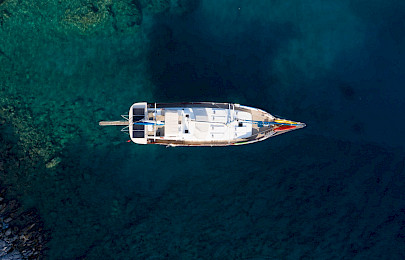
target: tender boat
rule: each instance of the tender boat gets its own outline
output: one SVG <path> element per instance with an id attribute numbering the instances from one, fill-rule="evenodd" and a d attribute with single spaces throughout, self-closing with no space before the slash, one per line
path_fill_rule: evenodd
<path id="1" fill-rule="evenodd" d="M 139 102 L 134 104 L 130 107 L 128 115 L 121 115 L 126 121 L 101 121 L 99 125 L 114 125 L 125 126 L 121 131 L 127 131 L 132 141 L 138 144 L 156 144 L 168 146 L 218 146 L 241 145 L 253 143 L 294 130 L 302 128 L 306 126 L 304 123 L 278 118 L 265 111 L 260 109 L 233 103 L 199 102 L 173 103 L 155 103 Z"/>

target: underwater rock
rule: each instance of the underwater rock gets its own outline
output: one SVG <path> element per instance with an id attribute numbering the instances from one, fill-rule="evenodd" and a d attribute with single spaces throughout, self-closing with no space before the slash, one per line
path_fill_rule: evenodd
<path id="1" fill-rule="evenodd" d="M 133 31 L 142 21 L 142 11 L 137 1 L 123 0 L 116 1 L 108 0 L 98 0 L 100 1 L 84 2 L 75 2 L 75 5 L 66 9 L 61 22 L 65 29 L 72 29 L 77 31 L 82 34 L 87 34 L 98 33 L 109 34 L 115 31 L 120 32 L 120 33 Z"/>
<path id="2" fill-rule="evenodd" d="M 96 31 L 102 29 L 103 25 L 107 22 L 108 14 L 107 10 L 103 4 L 101 8 L 96 5 L 92 3 L 85 4 L 81 3 L 77 7 L 73 8 L 66 9 L 62 22 L 65 26 L 73 28 L 84 34 L 85 33 Z"/>
<path id="3" fill-rule="evenodd" d="M 14 12 L 14 11 L 18 5 L 17 1 L 4 0 L 0 0 L 0 26 L 3 26 L 10 18 Z M 1 54 L 9 59 L 11 58 L 4 54 L 4 52 Z"/>
<path id="4" fill-rule="evenodd" d="M 48 238 L 49 234 L 43 230 L 43 224 L 35 210 L 23 211 L 20 204 L 15 200 L 10 200 L 5 199 L 4 206 L 6 210 L 0 213 L 0 220 L 2 220 L 2 229 L 0 229 L 0 259 L 42 259 Z M 0 193 L 2 198 L 5 192 L 5 189 L 2 189 Z"/>
<path id="5" fill-rule="evenodd" d="M 55 157 L 57 158 L 54 158 L 49 162 L 46 164 L 46 168 L 52 168 L 56 166 L 62 161 L 60 157 Z"/>
<path id="6" fill-rule="evenodd" d="M 7 254 L 8 249 L 10 248 L 10 244 L 7 242 L 3 240 L 0 240 L 0 257 L 1 257 Z"/>
<path id="7" fill-rule="evenodd" d="M 110 12 L 113 17 L 114 17 L 114 21 L 113 26 L 116 31 L 120 32 L 131 31 L 137 28 L 142 22 L 142 13 L 140 8 L 132 1 L 116 1 L 111 5 Z"/>
<path id="8" fill-rule="evenodd" d="M 21 254 L 21 253 L 17 251 L 14 251 L 6 255 L 1 258 L 3 260 L 19 260 L 24 259 Z"/>
<path id="9" fill-rule="evenodd" d="M 73 30 L 85 35 L 96 33 L 110 34 L 114 32 L 123 33 L 127 33 L 136 32 L 142 21 L 142 8 L 152 13 L 161 13 L 169 10 L 177 15 L 192 12 L 198 5 L 199 1 L 195 0 L 178 0 L 174 1 L 166 0 L 142 0 L 138 1 L 126 0 L 122 0 L 114 1 L 110 0 L 88 1 L 83 0 L 74 2 L 67 7 L 61 20 L 61 24 L 65 31 Z"/>

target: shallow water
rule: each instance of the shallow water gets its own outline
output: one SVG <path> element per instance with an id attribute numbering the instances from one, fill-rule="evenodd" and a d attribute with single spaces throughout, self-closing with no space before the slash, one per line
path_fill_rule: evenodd
<path id="1" fill-rule="evenodd" d="M 170 8 L 138 6 L 142 13 L 141 25 L 125 27 L 120 21 L 126 17 L 108 12 L 108 1 L 93 2 L 95 9 L 79 2 L 18 5 L 11 0 L 0 3 L 1 131 L 4 140 L 13 147 L 14 158 L 1 158 L 2 180 L 27 208 L 36 207 L 52 235 L 47 255 L 51 259 L 171 258 L 194 259 L 336 258 L 397 259 L 404 258 L 405 185 L 403 124 L 400 119 L 404 106 L 404 37 L 402 31 L 405 5 L 398 1 L 255 1 L 177 1 L 186 5 L 183 10 L 173 2 Z M 306 123 L 306 128 L 260 143 L 246 146 L 214 148 L 168 148 L 127 143 L 128 138 L 116 128 L 100 128 L 97 121 L 118 119 L 136 101 L 162 102 L 193 101 L 235 102 L 261 108 L 274 114 Z M 68 9 L 82 14 L 88 20 L 78 20 Z M 119 10 L 135 12 L 134 5 Z"/>

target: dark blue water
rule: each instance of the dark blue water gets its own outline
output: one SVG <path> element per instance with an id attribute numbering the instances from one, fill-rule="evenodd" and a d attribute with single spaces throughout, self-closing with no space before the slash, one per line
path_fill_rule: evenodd
<path id="1" fill-rule="evenodd" d="M 1 102 L 2 134 L 14 147 L 18 165 L 3 163 L 3 181 L 26 206 L 38 209 L 52 235 L 47 255 L 51 259 L 331 259 L 405 259 L 405 160 L 403 127 L 405 68 L 405 4 L 401 1 L 175 1 L 163 12 L 165 4 L 148 6 L 141 0 L 142 21 L 138 26 L 121 19 L 133 19 L 134 9 L 111 9 L 128 11 L 132 16 L 111 13 L 106 3 L 96 3 L 97 8 L 80 9 L 80 3 L 39 5 L 34 9 L 27 4 L 19 7 L 6 0 L 0 7 L 14 15 L 3 15 L 0 44 L 1 56 Z M 127 137 L 114 128 L 99 128 L 98 120 L 116 120 L 136 101 L 162 102 L 193 101 L 235 102 L 261 108 L 276 115 L 307 123 L 307 128 L 252 145 L 220 148 L 167 148 L 126 143 Z M 69 8 L 87 14 L 79 20 L 70 14 Z M 30 23 L 19 21 L 25 7 Z"/>

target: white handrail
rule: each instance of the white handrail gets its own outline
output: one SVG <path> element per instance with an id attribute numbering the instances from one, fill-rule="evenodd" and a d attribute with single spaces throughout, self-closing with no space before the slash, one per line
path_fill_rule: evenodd
<path id="1" fill-rule="evenodd" d="M 156 141 L 156 128 L 157 118 L 156 103 L 154 103 L 154 119 L 155 123 L 153 127 L 154 131 L 154 141 Z"/>

